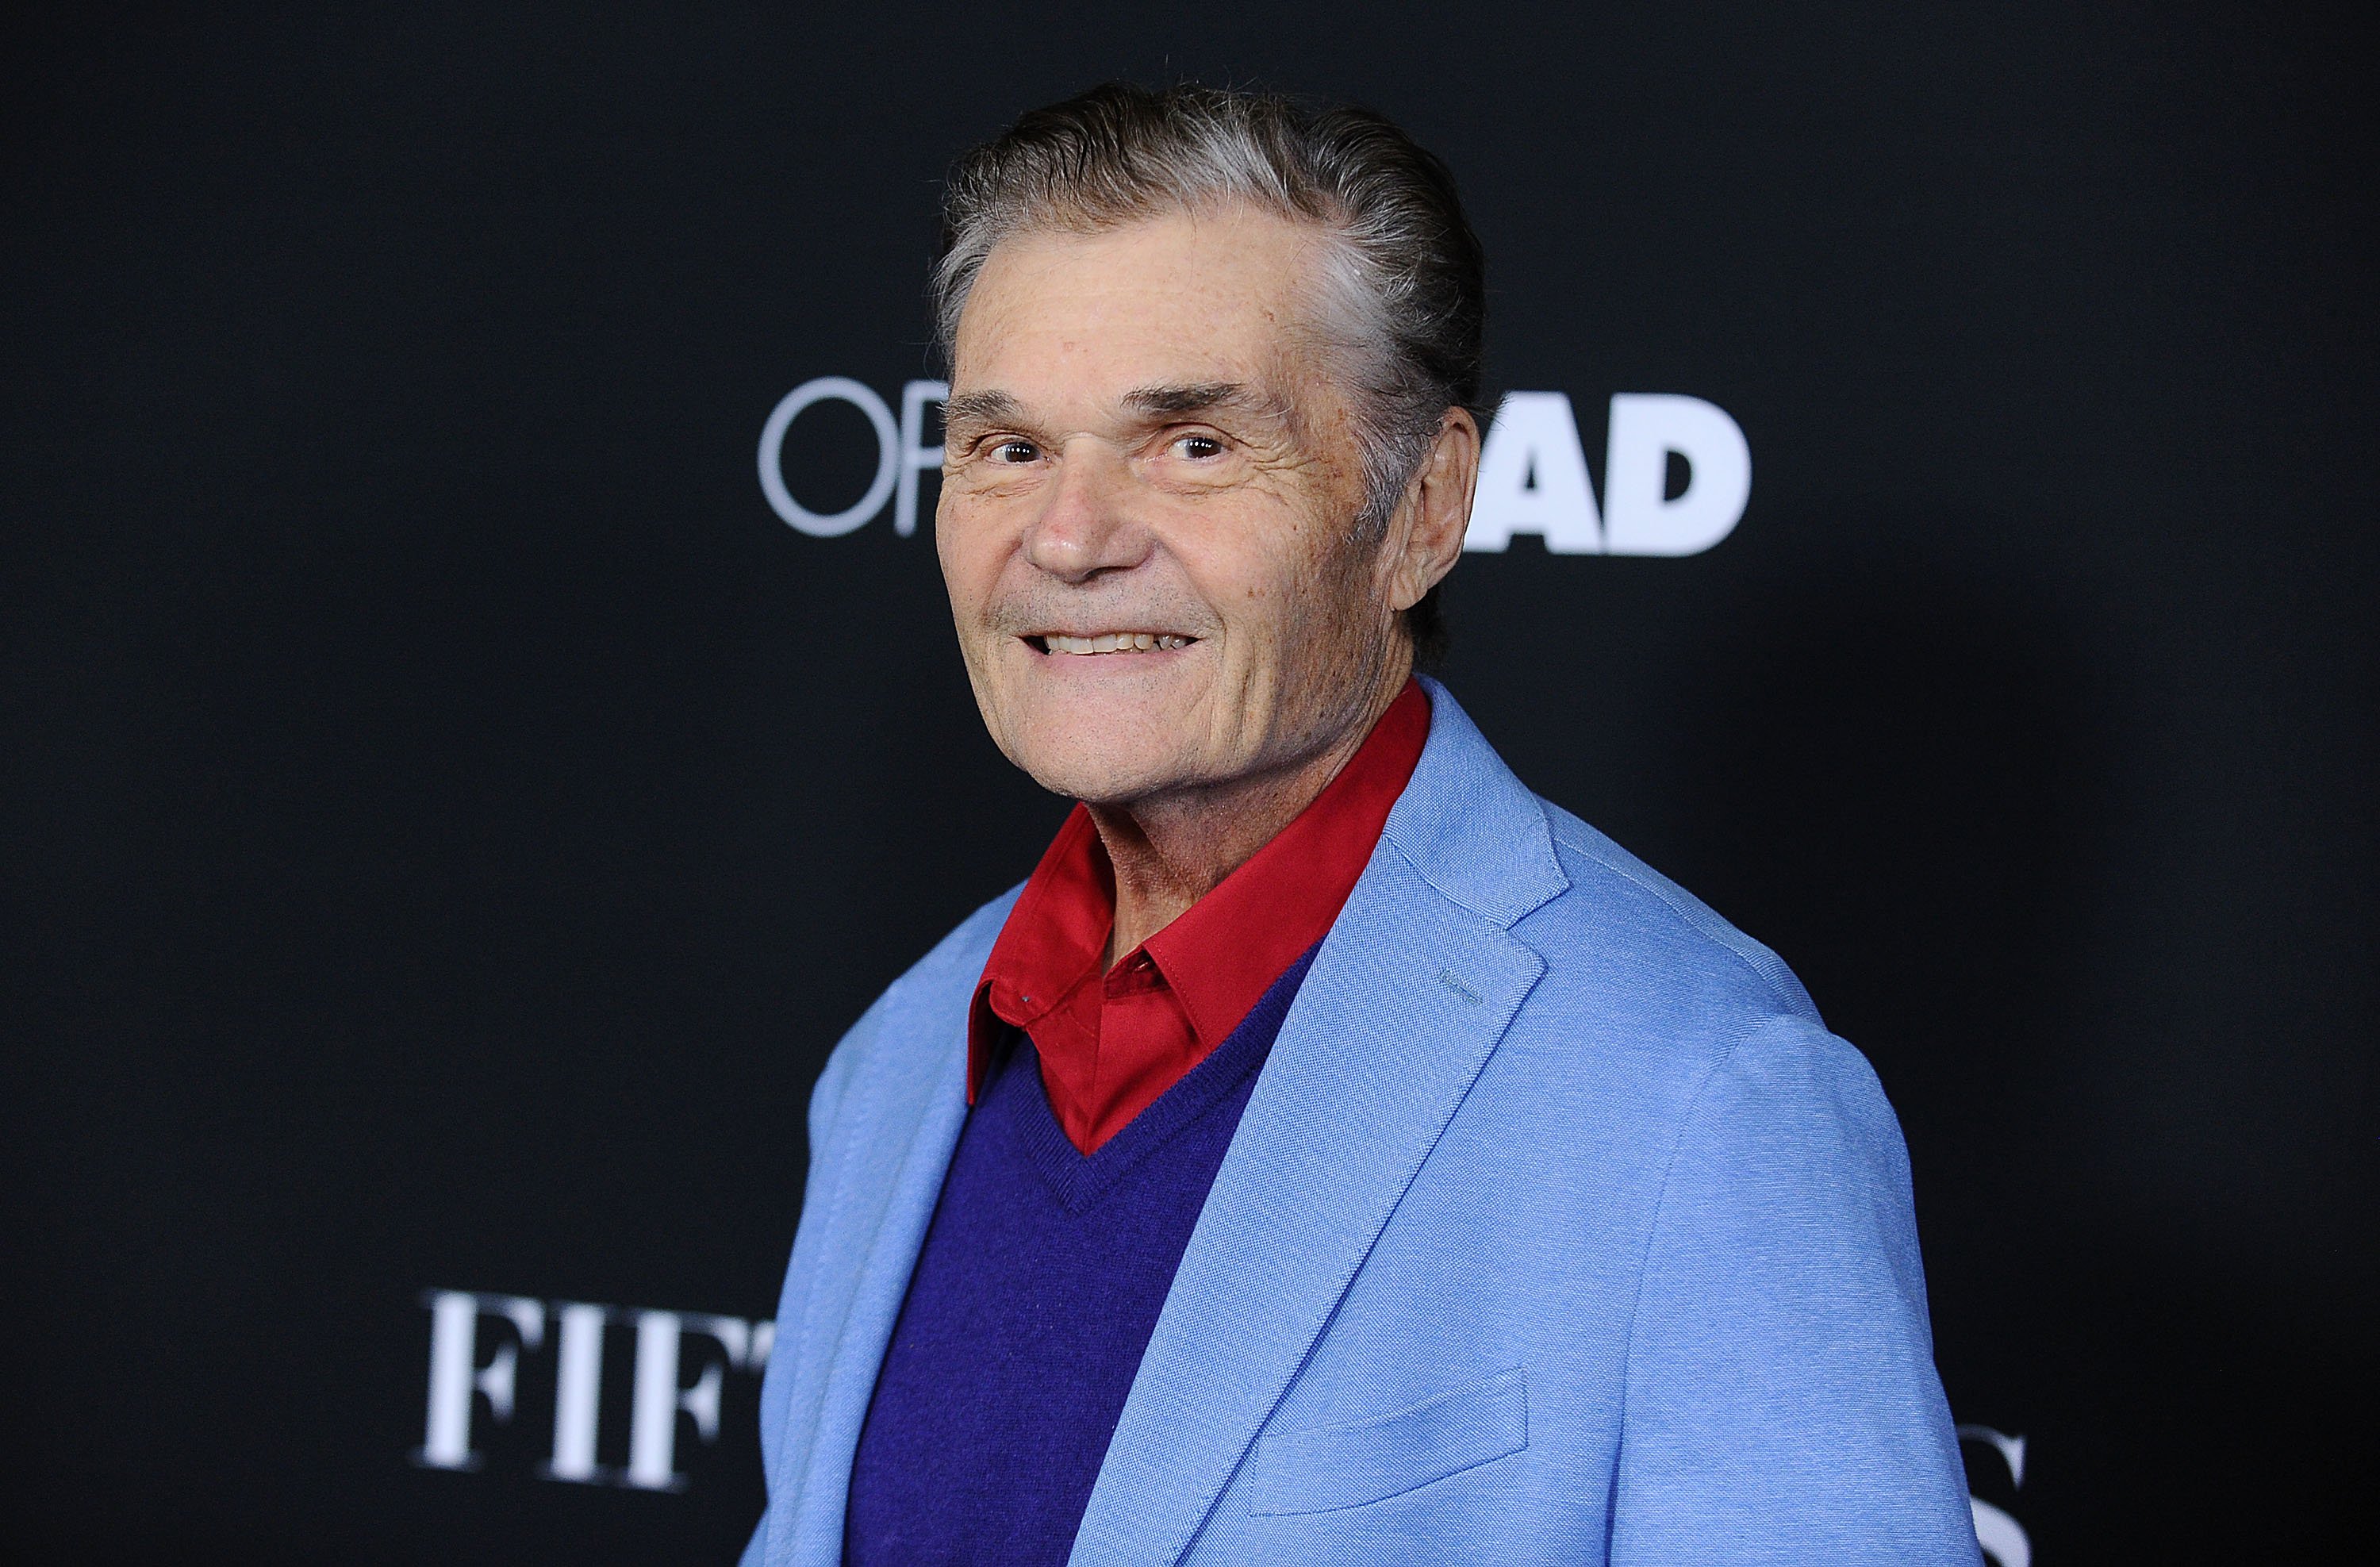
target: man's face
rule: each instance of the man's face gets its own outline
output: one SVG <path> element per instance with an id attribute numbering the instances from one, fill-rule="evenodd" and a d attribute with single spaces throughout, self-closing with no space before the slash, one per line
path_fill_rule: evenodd
<path id="1" fill-rule="evenodd" d="M 1000 244 L 987 261 L 959 322 L 936 539 L 963 651 L 985 721 L 1002 752 L 1050 790 L 1111 806 L 1296 766 L 1340 740 L 1405 670 L 1397 588 L 1378 549 L 1352 538 L 1364 491 L 1354 425 L 1305 326 L 1307 278 L 1322 238 L 1312 229 L 1253 211 L 1151 219 L 1099 235 L 1026 235 Z"/>

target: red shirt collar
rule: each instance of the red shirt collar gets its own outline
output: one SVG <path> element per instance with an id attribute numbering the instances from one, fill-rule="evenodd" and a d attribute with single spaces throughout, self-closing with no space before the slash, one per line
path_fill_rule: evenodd
<path id="1" fill-rule="evenodd" d="M 1411 679 L 1352 759 L 1299 816 L 1196 904 L 1103 975 L 1099 965 L 1114 917 L 1113 874 L 1088 812 L 1080 805 L 1070 814 L 1021 893 L 990 955 L 970 1017 L 969 1099 L 976 1097 L 1002 1022 L 1026 1029 L 1042 1059 L 1045 1083 L 1067 1129 L 1115 1129 L 1224 1039 L 1290 964 L 1327 933 L 1371 856 L 1390 810 L 1417 764 L 1430 724 L 1428 698 Z M 1168 991 L 1186 1037 L 1166 1045 L 1148 1039 L 1145 1006 L 1128 1027 L 1101 1027 L 1111 990 Z M 1131 1059 L 1141 1049 L 1164 1051 L 1166 1061 Z"/>

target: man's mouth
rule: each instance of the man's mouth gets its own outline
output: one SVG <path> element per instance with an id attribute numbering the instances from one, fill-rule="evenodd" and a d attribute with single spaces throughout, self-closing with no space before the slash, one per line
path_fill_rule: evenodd
<path id="1" fill-rule="evenodd" d="M 1130 632 L 1119 631 L 1083 636 L 1050 633 L 1026 637 L 1023 639 L 1041 652 L 1051 654 L 1084 655 L 1159 651 L 1186 648 L 1198 638 L 1171 632 Z"/>

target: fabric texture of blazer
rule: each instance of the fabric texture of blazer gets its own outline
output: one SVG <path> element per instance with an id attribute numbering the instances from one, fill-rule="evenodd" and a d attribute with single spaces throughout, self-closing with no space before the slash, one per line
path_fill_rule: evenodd
<path id="1" fill-rule="evenodd" d="M 1953 1428 L 1935 1368 L 1905 1150 L 1894 1115 L 1864 1057 L 1830 1034 L 1784 964 L 1590 827 L 1522 786 L 1445 689 L 1435 682 L 1426 752 L 1282 1026 L 1188 1244 L 1103 1462 L 1070 1559 L 1075 1564 L 1234 1563 L 1977 1563 L 1980 1559 Z M 882 995 L 836 1048 L 809 1104 L 809 1173 L 761 1398 L 768 1509 L 743 1559 L 747 1567 L 825 1567 L 839 1561 L 852 1459 L 878 1373 L 965 1113 L 967 1004 L 1014 892 L 978 911 Z"/>

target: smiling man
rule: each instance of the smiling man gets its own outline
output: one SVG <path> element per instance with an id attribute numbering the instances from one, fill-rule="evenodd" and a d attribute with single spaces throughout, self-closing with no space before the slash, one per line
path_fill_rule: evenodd
<path id="1" fill-rule="evenodd" d="M 1108 88 L 1030 115 L 953 172 L 937 288 L 952 378 L 937 541 L 962 652 L 988 729 L 1010 760 L 1078 806 L 1025 885 L 978 912 L 892 987 L 837 1048 L 810 1102 L 810 1173 L 762 1401 L 769 1503 L 746 1562 L 1975 1562 L 1955 1440 L 1935 1372 L 1902 1143 L 1874 1075 L 1775 956 L 1512 775 L 1445 688 L 1413 673 L 1437 634 L 1436 587 L 1459 556 L 1478 460 L 1483 262 L 1444 168 L 1381 118 L 1242 93 Z"/>

